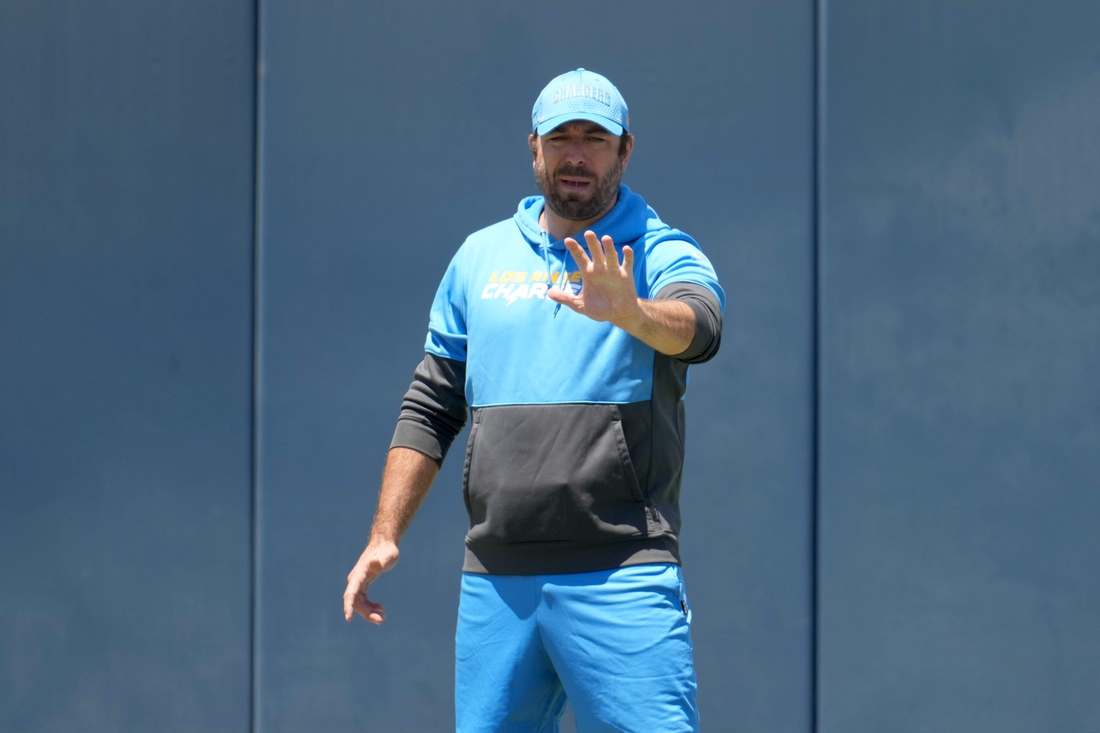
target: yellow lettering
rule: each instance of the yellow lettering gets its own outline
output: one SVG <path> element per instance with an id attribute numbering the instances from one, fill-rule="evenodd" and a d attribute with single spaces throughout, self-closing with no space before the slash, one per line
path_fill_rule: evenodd
<path id="1" fill-rule="evenodd" d="M 492 275 L 489 280 L 490 283 L 499 282 L 498 271 L 494 271 Z"/>
<path id="2" fill-rule="evenodd" d="M 500 282 L 512 282 L 514 275 L 514 271 L 505 271 L 500 278 Z"/>
<path id="3" fill-rule="evenodd" d="M 575 271 L 570 278 L 570 282 L 577 283 L 581 282 L 581 271 Z"/>
<path id="4" fill-rule="evenodd" d="M 514 273 L 514 282 L 524 282 L 527 278 L 528 273 L 525 271 L 518 271 Z"/>

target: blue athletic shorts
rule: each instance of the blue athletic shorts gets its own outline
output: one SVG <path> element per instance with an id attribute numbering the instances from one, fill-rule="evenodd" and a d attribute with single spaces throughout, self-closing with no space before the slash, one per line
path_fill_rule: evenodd
<path id="1" fill-rule="evenodd" d="M 527 576 L 463 574 L 456 640 L 456 716 L 458 733 L 535 733 L 558 731 L 567 697 L 575 712 L 579 733 L 603 731 L 636 731 L 640 733 L 667 733 L 698 730 L 695 678 L 690 631 L 691 618 L 679 565 L 651 564 L 588 573 Z"/>

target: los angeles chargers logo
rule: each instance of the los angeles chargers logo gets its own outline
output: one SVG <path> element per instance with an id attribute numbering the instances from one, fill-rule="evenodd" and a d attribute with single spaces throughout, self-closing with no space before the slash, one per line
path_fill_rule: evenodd
<path id="1" fill-rule="evenodd" d="M 531 272 L 510 270 L 505 272 L 494 271 L 482 291 L 481 299 L 503 299 L 508 306 L 520 299 L 528 299 L 532 298 L 545 299 L 549 289 L 561 281 L 560 288 L 572 294 L 577 294 L 580 288 L 575 285 L 582 282 L 581 272 L 565 273 L 556 272 L 549 274 L 542 271 Z"/>

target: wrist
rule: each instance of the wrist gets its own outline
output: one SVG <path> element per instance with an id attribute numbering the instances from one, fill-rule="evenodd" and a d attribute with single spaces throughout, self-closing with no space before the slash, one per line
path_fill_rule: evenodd
<path id="1" fill-rule="evenodd" d="M 373 530 L 368 541 L 367 550 L 391 549 L 396 549 L 398 544 L 397 539 L 385 532 L 381 532 Z"/>
<path id="2" fill-rule="evenodd" d="M 624 308 L 622 312 L 617 315 L 611 322 L 616 326 L 633 335 L 638 335 L 642 330 L 648 319 L 647 315 L 642 306 L 642 299 L 635 297 L 628 307 Z"/>

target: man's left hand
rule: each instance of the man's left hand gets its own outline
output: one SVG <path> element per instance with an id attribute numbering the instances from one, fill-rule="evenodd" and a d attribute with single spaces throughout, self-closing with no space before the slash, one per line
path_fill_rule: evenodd
<path id="1" fill-rule="evenodd" d="M 564 243 L 576 262 L 583 279 L 581 292 L 575 295 L 556 286 L 550 289 L 547 295 L 550 299 L 596 321 L 608 321 L 627 330 L 629 325 L 635 323 L 642 316 L 633 271 L 634 253 L 628 245 L 622 248 L 622 261 L 611 237 L 605 235 L 601 240 L 590 230 L 584 233 L 591 257 L 573 237 L 565 238 Z"/>
<path id="2" fill-rule="evenodd" d="M 695 333 L 696 325 L 694 311 L 685 303 L 674 300 L 651 301 L 639 299 L 633 273 L 634 253 L 629 246 L 622 247 L 622 263 L 611 237 L 605 235 L 601 240 L 590 230 L 584 234 L 591 256 L 572 238 L 565 238 L 565 245 L 577 263 L 583 278 L 582 291 L 576 295 L 556 287 L 549 290 L 547 297 L 593 320 L 609 322 L 629 333 L 663 354 L 674 355 L 683 353 L 691 343 Z"/>

